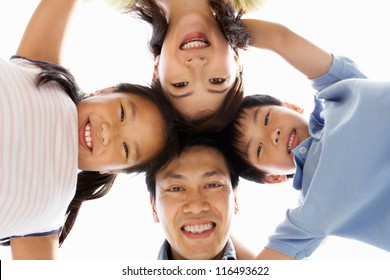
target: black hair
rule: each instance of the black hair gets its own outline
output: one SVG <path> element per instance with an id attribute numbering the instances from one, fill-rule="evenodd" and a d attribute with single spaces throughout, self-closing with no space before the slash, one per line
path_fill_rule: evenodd
<path id="1" fill-rule="evenodd" d="M 175 127 L 176 123 L 176 117 L 169 103 L 161 98 L 161 94 L 157 94 L 154 89 L 150 87 L 132 84 L 121 83 L 114 88 L 113 92 L 121 92 L 134 94 L 147 99 L 157 106 L 162 116 L 165 127 L 163 127 L 165 144 L 161 151 L 157 153 L 145 162 L 121 171 L 124 173 L 139 173 L 153 167 L 155 161 L 163 161 L 170 153 L 170 147 L 176 147 L 177 140 Z M 68 207 L 66 212 L 64 225 L 59 236 L 59 245 L 61 246 L 71 230 L 78 215 L 81 206 L 83 202 L 96 199 L 105 196 L 111 188 L 116 178 L 116 174 L 100 174 L 99 172 L 87 171 L 79 171 L 75 195 Z M 75 104 L 87 96 L 80 90 L 73 76 L 68 70 L 61 66 L 39 61 L 31 61 L 43 70 L 37 75 L 36 84 L 38 87 L 50 82 L 57 82 L 60 86 L 69 96 Z"/>
<path id="2" fill-rule="evenodd" d="M 196 118 L 188 119 L 184 117 L 176 110 L 177 115 L 182 118 L 182 123 L 186 123 L 188 128 L 196 132 L 219 131 L 226 127 L 233 119 L 243 98 L 244 87 L 243 85 L 242 70 L 240 70 L 231 88 L 228 92 L 223 102 L 216 112 L 204 115 L 203 114 Z M 241 8 L 237 11 L 231 0 L 209 0 L 210 7 L 212 10 L 222 32 L 232 48 L 237 52 L 239 48 L 245 49 L 250 43 L 250 39 L 249 34 L 241 22 L 241 18 L 245 10 Z M 155 58 L 160 54 L 168 28 L 168 22 L 164 12 L 155 0 L 140 0 L 138 1 L 132 1 L 124 10 L 135 15 L 141 19 L 149 23 L 152 27 L 152 35 L 148 45 L 150 50 Z M 170 101 L 167 94 L 162 88 L 160 82 L 157 80 L 152 82 L 152 87 L 159 88 L 158 92 L 163 93 L 169 103 Z"/>
<path id="3" fill-rule="evenodd" d="M 241 177 L 247 180 L 252 181 L 259 183 L 264 183 L 265 176 L 266 174 L 262 171 L 253 166 L 247 159 L 247 155 L 243 152 L 241 147 L 246 144 L 242 142 L 241 135 L 242 135 L 241 131 L 245 128 L 245 124 L 241 123 L 242 118 L 245 114 L 245 109 L 248 109 L 260 106 L 270 105 L 283 106 L 282 101 L 272 96 L 268 95 L 262 95 L 259 94 L 255 95 L 251 95 L 245 96 L 243 101 L 237 114 L 234 121 L 222 132 L 224 139 L 228 139 L 224 143 L 231 152 L 228 154 L 229 158 L 229 161 L 233 163 L 240 177 Z"/>
<path id="4" fill-rule="evenodd" d="M 187 149 L 191 147 L 198 146 L 203 146 L 212 148 L 220 152 L 224 157 L 226 166 L 228 167 L 231 184 L 233 189 L 237 188 L 239 181 L 239 175 L 234 166 L 229 160 L 228 154 L 231 151 L 225 150 L 226 145 L 221 145 L 220 141 L 221 141 L 219 133 L 210 133 L 189 134 L 183 133 L 185 134 L 180 134 L 180 140 L 176 149 L 171 149 L 170 156 L 160 161 L 155 165 L 151 168 L 147 169 L 145 176 L 146 185 L 149 192 L 152 198 L 155 199 L 156 195 L 156 177 L 159 171 L 166 167 L 168 164 L 178 157 Z"/>

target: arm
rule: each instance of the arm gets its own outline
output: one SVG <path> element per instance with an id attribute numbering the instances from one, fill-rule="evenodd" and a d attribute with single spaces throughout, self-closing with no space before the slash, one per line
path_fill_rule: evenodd
<path id="1" fill-rule="evenodd" d="M 29 22 L 19 45 L 16 55 L 36 60 L 59 64 L 60 62 L 60 57 L 63 40 L 70 17 L 77 0 L 42 0 L 36 9 Z"/>
<path id="2" fill-rule="evenodd" d="M 278 54 L 296 69 L 309 78 L 313 78 L 321 76 L 327 72 L 332 63 L 332 55 L 318 47 L 282 25 L 275 23 L 266 21 L 251 19 L 243 19 L 242 21 L 249 33 L 252 39 L 252 46 L 258 48 L 268 49 Z"/>
<path id="3" fill-rule="evenodd" d="M 55 259 L 56 257 L 59 244 L 59 239 L 57 234 L 53 234 L 46 236 L 37 236 L 14 238 L 11 239 L 11 244 L 12 258 L 16 260 L 44 260 Z"/>
<path id="4" fill-rule="evenodd" d="M 264 248 L 256 258 L 258 260 L 295 260 L 295 258 L 293 257 L 288 256 L 273 250 L 272 249 Z"/>

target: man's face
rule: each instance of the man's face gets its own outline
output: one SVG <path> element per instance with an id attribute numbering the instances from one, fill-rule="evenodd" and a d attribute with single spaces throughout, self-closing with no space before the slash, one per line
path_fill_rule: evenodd
<path id="1" fill-rule="evenodd" d="M 163 169 L 159 171 L 156 177 L 156 198 L 152 203 L 154 217 L 156 222 L 161 222 L 167 239 L 171 246 L 173 259 L 221 259 L 223 251 L 230 234 L 231 219 L 237 208 L 236 201 L 236 193 L 232 188 L 228 169 L 223 156 L 220 152 L 212 148 L 204 146 L 193 146 L 186 150 Z"/>

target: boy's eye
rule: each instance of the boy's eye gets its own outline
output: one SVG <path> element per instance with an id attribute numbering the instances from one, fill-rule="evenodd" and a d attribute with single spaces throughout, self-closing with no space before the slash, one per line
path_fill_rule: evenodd
<path id="1" fill-rule="evenodd" d="M 262 149 L 263 144 L 261 142 L 258 146 L 257 151 L 257 156 L 258 158 L 260 154 Z"/>
<path id="2" fill-rule="evenodd" d="M 210 81 L 209 82 L 212 84 L 219 85 L 217 84 L 222 84 L 227 80 L 224 78 L 212 78 L 208 80 Z"/>
<path id="3" fill-rule="evenodd" d="M 123 107 L 121 103 L 121 112 L 120 121 L 123 122 L 125 116 L 125 112 Z"/>
<path id="4" fill-rule="evenodd" d="M 188 85 L 188 82 L 180 82 L 176 83 L 170 84 L 175 87 L 180 88 L 184 87 Z"/>
<path id="5" fill-rule="evenodd" d="M 127 160 L 129 155 L 129 150 L 128 146 L 124 141 L 123 143 L 123 148 L 125 152 L 126 158 Z"/>
<path id="6" fill-rule="evenodd" d="M 267 126 L 269 121 L 269 117 L 270 113 L 269 113 L 265 116 L 264 125 Z"/>

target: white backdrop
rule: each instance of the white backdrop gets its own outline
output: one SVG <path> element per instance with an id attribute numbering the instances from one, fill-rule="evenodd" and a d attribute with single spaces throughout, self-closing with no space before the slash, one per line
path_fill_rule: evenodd
<path id="1" fill-rule="evenodd" d="M 327 0 L 266 0 L 264 5 L 258 11 L 248 14 L 247 17 L 257 17 L 282 23 L 332 53 L 346 55 L 354 59 L 365 73 L 376 79 L 389 79 L 389 71 L 386 67 L 390 61 L 390 41 L 389 37 L 390 31 L 389 5 L 387 0 Z M 66 40 L 66 46 L 64 52 L 64 65 L 72 71 L 85 91 L 92 91 L 121 82 L 128 82 L 145 84 L 150 81 L 153 62 L 146 44 L 150 31 L 148 26 L 126 15 L 121 15 L 107 6 L 103 0 L 80 1 Z M 123 259 L 154 259 L 164 238 L 159 224 L 155 224 L 152 219 L 149 197 L 143 179 L 143 175 L 120 176 L 111 192 L 104 198 L 84 204 L 72 232 L 60 250 L 60 259 L 69 259 L 116 260 Z M 285 184 L 269 186 L 259 185 L 242 180 L 239 187 L 239 212 L 234 219 L 233 235 L 257 253 L 267 241 L 267 237 L 282 218 L 286 208 L 295 204 L 298 194 Z M 305 78 L 272 53 L 258 50 L 249 50 L 240 54 L 243 60 L 247 94 L 258 93 L 274 94 L 287 101 L 295 103 L 306 109 L 307 114 L 311 112 L 313 91 Z M 0 0 L 0 57 L 7 58 L 14 53 L 27 22 L 39 0 L 20 0 L 12 1 Z M 389 253 L 355 241 L 332 237 L 312 255 L 309 259 L 390 259 Z M 9 248 L 0 248 L 0 259 L 10 259 Z"/>

